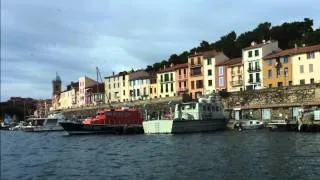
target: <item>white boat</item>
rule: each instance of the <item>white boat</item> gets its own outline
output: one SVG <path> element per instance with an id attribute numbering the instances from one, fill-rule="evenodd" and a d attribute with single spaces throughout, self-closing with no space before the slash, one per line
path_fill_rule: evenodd
<path id="1" fill-rule="evenodd" d="M 147 112 L 145 119 L 143 123 L 143 128 L 145 133 L 150 134 L 167 133 L 171 134 L 178 133 L 203 132 L 221 130 L 225 129 L 227 121 L 223 113 L 223 107 L 217 95 L 207 98 L 200 98 L 198 102 L 192 102 L 176 104 L 174 113 L 170 112 L 166 114 L 164 113 L 160 113 L 156 114 L 157 117 L 150 115 L 149 116 Z"/>
<path id="2" fill-rule="evenodd" d="M 66 119 L 64 115 L 60 113 L 56 113 L 56 114 L 47 115 L 49 116 L 46 118 L 30 118 L 26 120 L 26 121 L 28 125 L 23 125 L 19 127 L 16 127 L 24 131 L 31 132 L 51 131 L 63 131 L 62 125 L 61 127 L 59 123 L 60 122 L 65 121 Z"/>
<path id="3" fill-rule="evenodd" d="M 246 130 L 250 130 L 261 129 L 265 126 L 264 125 L 263 121 L 259 120 L 239 120 L 239 121 L 235 123 L 235 129 L 237 129 L 239 131 Z"/>

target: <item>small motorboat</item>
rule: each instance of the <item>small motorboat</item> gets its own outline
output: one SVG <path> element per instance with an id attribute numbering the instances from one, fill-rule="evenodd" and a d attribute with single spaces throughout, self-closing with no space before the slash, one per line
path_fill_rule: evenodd
<path id="1" fill-rule="evenodd" d="M 262 129 L 264 126 L 264 122 L 260 120 L 240 120 L 235 123 L 234 128 L 235 129 L 239 131 L 247 130 L 251 130 Z"/>

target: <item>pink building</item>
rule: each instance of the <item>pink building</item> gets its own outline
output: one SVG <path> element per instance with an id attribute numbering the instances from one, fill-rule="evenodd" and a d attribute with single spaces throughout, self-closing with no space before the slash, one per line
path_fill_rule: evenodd
<path id="1" fill-rule="evenodd" d="M 188 63 L 184 63 L 186 64 L 179 64 L 175 65 L 176 73 L 176 83 L 175 81 L 176 87 L 176 95 L 179 96 L 185 93 L 186 94 L 188 94 Z"/>

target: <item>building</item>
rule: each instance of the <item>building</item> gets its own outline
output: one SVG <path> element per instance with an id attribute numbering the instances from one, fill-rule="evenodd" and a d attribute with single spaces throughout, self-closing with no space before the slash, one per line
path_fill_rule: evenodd
<path id="1" fill-rule="evenodd" d="M 57 72 L 56 75 L 56 76 L 54 80 L 52 80 L 52 109 L 58 109 L 60 105 L 59 102 L 61 90 L 61 84 L 62 82 L 60 77 Z"/>
<path id="2" fill-rule="evenodd" d="M 65 90 L 60 93 L 59 104 L 59 108 L 57 109 L 64 109 L 71 108 L 72 104 L 71 92 L 70 91 L 66 89 L 67 90 Z"/>
<path id="3" fill-rule="evenodd" d="M 157 73 L 157 77 L 158 87 L 159 93 L 158 91 L 159 98 L 167 97 L 171 97 L 176 96 L 176 70 L 175 65 L 174 67 L 173 64 L 169 67 L 165 67 Z"/>
<path id="4" fill-rule="evenodd" d="M 227 72 L 226 70 L 227 76 L 226 82 L 227 86 L 227 91 L 230 92 L 241 91 L 244 89 L 243 84 L 243 70 L 242 57 L 237 58 L 231 59 L 224 63 L 225 67 L 226 65 Z"/>
<path id="5" fill-rule="evenodd" d="M 119 102 L 125 102 L 129 100 L 129 73 L 125 71 L 124 71 L 117 74 L 112 73 L 114 74 L 113 75 L 108 77 L 105 77 L 105 101 L 106 103 Z"/>
<path id="6" fill-rule="evenodd" d="M 188 94 L 188 63 L 184 63 L 186 64 L 179 64 L 175 65 L 175 83 L 176 95 L 179 96 L 183 94 Z"/>
<path id="7" fill-rule="evenodd" d="M 271 53 L 272 52 L 279 50 L 277 41 L 263 41 L 262 43 L 258 44 L 254 42 L 252 42 L 250 47 L 245 48 L 242 50 L 242 54 L 244 70 L 244 85 L 246 90 L 260 89 L 263 88 L 263 78 L 262 76 L 263 62 L 262 58 Z"/>
<path id="8" fill-rule="evenodd" d="M 290 56 L 289 56 L 291 49 L 286 50 L 282 51 L 281 50 L 273 52 L 263 58 L 263 86 L 268 88 L 277 87 L 289 86 L 292 85 L 292 61 Z"/>
<path id="9" fill-rule="evenodd" d="M 158 97 L 158 93 L 157 88 L 158 88 L 157 79 L 157 75 L 155 74 L 151 75 L 150 76 L 150 82 L 149 95 L 150 99 L 156 99 Z"/>
<path id="10" fill-rule="evenodd" d="M 85 76 L 83 76 L 79 78 L 79 98 L 78 105 L 81 106 L 87 105 L 89 103 L 86 101 L 87 91 L 86 93 L 86 88 L 90 87 L 97 84 L 97 81 L 94 80 Z"/>
<path id="11" fill-rule="evenodd" d="M 204 73 L 203 62 L 203 53 L 196 53 L 195 51 L 195 54 L 188 56 L 188 71 L 189 69 L 188 78 L 189 82 L 188 84 L 188 88 L 190 97 L 194 99 L 200 97 L 203 93 L 203 77 Z"/>
<path id="12" fill-rule="evenodd" d="M 45 99 L 41 100 L 38 100 L 37 107 L 37 108 L 34 114 L 37 117 L 46 117 L 52 105 L 52 100 L 50 99 Z"/>
<path id="13" fill-rule="evenodd" d="M 86 100 L 87 104 L 94 105 L 96 105 L 104 103 L 105 101 L 104 96 L 105 98 L 105 88 L 104 83 L 100 83 L 86 88 Z"/>
<path id="14" fill-rule="evenodd" d="M 215 89 L 220 91 L 222 90 L 226 90 L 227 88 L 227 66 L 224 64 L 229 60 L 223 60 L 225 61 L 220 61 L 216 62 L 215 69 L 215 86 L 216 84 Z M 211 92 L 213 91 L 212 89 Z"/>
<path id="15" fill-rule="evenodd" d="M 300 85 L 307 84 L 320 83 L 320 44 L 317 45 L 305 47 L 299 47 L 292 49 L 291 50 L 290 55 L 292 63 L 292 75 L 293 85 Z"/>
<path id="16" fill-rule="evenodd" d="M 223 54 L 225 53 L 213 51 L 207 51 L 209 52 L 204 52 L 203 58 L 204 76 L 204 94 L 209 94 L 213 92 L 217 89 L 224 89 L 225 85 L 225 71 L 221 70 L 221 68 L 217 66 L 221 64 L 229 59 L 228 57 Z M 220 79 L 223 78 L 222 80 Z"/>
<path id="17" fill-rule="evenodd" d="M 149 73 L 143 70 L 138 70 L 134 72 L 131 72 L 129 75 L 129 100 L 133 101 L 138 100 L 149 99 L 150 81 L 150 77 Z"/>

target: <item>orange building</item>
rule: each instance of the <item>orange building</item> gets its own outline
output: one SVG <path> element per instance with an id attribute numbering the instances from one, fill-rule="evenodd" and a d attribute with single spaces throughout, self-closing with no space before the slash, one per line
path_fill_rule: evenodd
<path id="1" fill-rule="evenodd" d="M 289 54 L 292 49 L 287 49 L 289 50 L 278 51 L 271 53 L 263 58 L 263 86 L 268 88 L 277 87 L 289 86 L 292 85 L 292 62 L 291 58 Z"/>
<path id="2" fill-rule="evenodd" d="M 196 53 L 188 57 L 188 67 L 189 71 L 187 80 L 188 79 L 189 80 L 188 85 L 189 93 L 190 95 L 193 99 L 198 98 L 203 94 L 203 77 L 204 73 L 203 64 L 203 55 L 204 53 L 200 52 L 202 53 Z"/>

